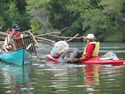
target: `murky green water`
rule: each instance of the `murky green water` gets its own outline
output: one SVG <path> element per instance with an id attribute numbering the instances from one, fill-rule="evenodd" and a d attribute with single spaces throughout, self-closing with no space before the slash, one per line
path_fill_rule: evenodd
<path id="1" fill-rule="evenodd" d="M 2 63 L 0 65 L 0 94 L 125 94 L 125 67 L 124 65 L 120 66 L 106 65 L 83 65 L 63 64 L 47 64 L 45 57 L 45 54 L 48 54 L 51 48 L 51 46 L 42 44 L 38 51 L 42 59 L 40 60 L 33 56 L 33 60 L 32 65 L 27 65 L 23 67 L 20 67 L 9 65 Z M 100 55 L 106 54 L 105 53 L 110 51 L 115 52 L 118 56 L 119 57 L 124 59 L 125 61 L 125 44 L 123 43 L 103 43 L 101 44 Z M 70 46 L 80 48 L 78 49 L 82 51 L 83 45 L 82 43 L 71 43 Z"/>

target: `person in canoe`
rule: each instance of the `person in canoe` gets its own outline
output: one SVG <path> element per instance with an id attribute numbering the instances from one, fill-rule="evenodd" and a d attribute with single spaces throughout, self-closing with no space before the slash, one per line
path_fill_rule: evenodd
<path id="1" fill-rule="evenodd" d="M 12 50 L 12 37 L 14 39 L 18 39 L 22 37 L 22 36 L 19 31 L 20 31 L 20 29 L 19 25 L 15 24 L 14 25 L 13 23 L 11 32 L 8 32 L 8 34 L 6 38 L 5 39 L 4 46 L 3 44 L 3 49 L 5 52 L 9 52 L 7 51 Z"/>
<path id="2" fill-rule="evenodd" d="M 72 61 L 73 63 L 76 62 L 80 61 L 84 61 L 92 57 L 97 56 L 98 56 L 99 50 L 99 42 L 95 42 L 95 38 L 94 34 L 90 34 L 92 33 L 88 34 L 88 35 L 82 39 L 85 39 L 87 41 L 87 45 L 82 53 L 81 55 L 80 53 L 80 57 L 76 58 L 75 57 Z"/>

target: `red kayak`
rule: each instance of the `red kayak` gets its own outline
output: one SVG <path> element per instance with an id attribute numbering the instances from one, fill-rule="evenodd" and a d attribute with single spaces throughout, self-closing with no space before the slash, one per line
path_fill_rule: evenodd
<path id="1" fill-rule="evenodd" d="M 125 62 L 125 61 L 121 59 L 117 60 L 114 60 L 110 58 L 99 56 L 95 57 L 93 57 L 85 61 L 80 61 L 79 64 L 108 64 L 119 65 L 123 65 Z M 50 55 L 46 55 L 46 57 L 47 57 L 49 61 L 54 61 L 57 65 L 58 63 L 58 58 L 54 58 Z"/>
<path id="2" fill-rule="evenodd" d="M 123 60 L 118 59 L 120 60 L 114 60 L 110 58 L 98 56 L 96 57 L 94 57 L 89 59 L 85 61 L 79 61 L 82 62 L 84 64 L 115 64 L 113 65 L 118 64 L 123 65 L 125 61 Z"/>

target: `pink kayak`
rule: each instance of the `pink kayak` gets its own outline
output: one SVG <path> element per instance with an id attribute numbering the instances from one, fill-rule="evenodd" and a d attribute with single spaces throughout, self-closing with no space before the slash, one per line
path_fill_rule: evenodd
<path id="1" fill-rule="evenodd" d="M 82 61 L 82 59 L 79 63 L 78 61 L 78 64 L 108 64 L 119 65 L 123 65 L 125 62 L 125 61 L 121 59 L 117 60 L 114 60 L 110 58 L 99 56 L 95 57 L 93 57 L 85 61 Z M 54 58 L 50 55 L 46 55 L 46 57 L 47 57 L 49 61 L 54 61 L 57 65 L 58 63 L 58 59 L 60 58 Z"/>

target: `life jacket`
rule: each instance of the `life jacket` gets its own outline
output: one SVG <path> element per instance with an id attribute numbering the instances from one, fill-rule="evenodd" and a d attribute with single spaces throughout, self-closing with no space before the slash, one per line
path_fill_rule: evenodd
<path id="1" fill-rule="evenodd" d="M 95 47 L 93 51 L 91 56 L 94 57 L 94 56 L 98 56 L 100 44 L 99 42 L 91 42 L 88 44 L 95 44 Z M 82 56 L 85 56 L 86 54 L 86 50 L 87 46 L 86 46 L 83 52 Z"/>
<path id="2" fill-rule="evenodd" d="M 22 38 L 21 37 L 21 36 L 20 32 L 17 32 L 17 34 L 16 39 Z M 12 32 L 8 32 L 9 36 L 13 35 L 12 34 Z M 11 41 L 9 41 L 8 45 L 11 45 Z"/>
<path id="3" fill-rule="evenodd" d="M 16 32 L 19 34 L 15 37 L 18 39 L 22 37 L 21 36 L 20 32 Z M 8 32 L 8 33 L 11 37 L 12 33 L 12 32 Z"/>

